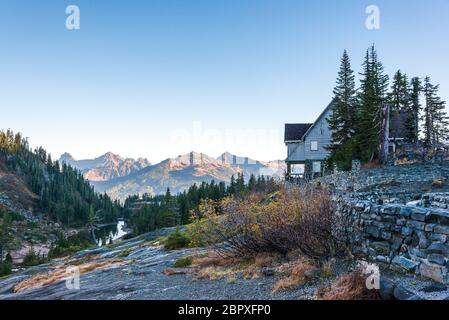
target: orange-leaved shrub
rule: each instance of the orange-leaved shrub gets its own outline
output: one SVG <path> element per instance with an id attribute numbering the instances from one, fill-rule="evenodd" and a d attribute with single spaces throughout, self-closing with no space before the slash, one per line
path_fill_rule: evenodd
<path id="1" fill-rule="evenodd" d="M 264 252 L 274 252 L 285 254 L 294 250 L 298 250 L 307 257 L 314 259 L 324 259 L 342 254 L 347 251 L 345 234 L 346 230 L 347 218 L 338 215 L 331 193 L 327 189 L 320 187 L 301 186 L 303 187 L 280 188 L 277 192 L 267 195 L 253 193 L 242 199 L 227 198 L 220 202 L 220 209 L 216 211 L 216 203 L 213 210 L 211 205 L 204 204 L 201 214 L 203 221 L 202 226 L 205 243 L 215 244 L 215 249 L 223 255 L 242 256 L 252 256 Z"/>

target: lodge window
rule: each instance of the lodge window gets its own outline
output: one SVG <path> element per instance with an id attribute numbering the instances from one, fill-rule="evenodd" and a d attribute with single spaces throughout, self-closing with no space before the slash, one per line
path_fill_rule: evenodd
<path id="1" fill-rule="evenodd" d="M 310 150 L 313 151 L 318 151 L 318 141 L 311 141 Z"/>
<path id="2" fill-rule="evenodd" d="M 303 176 L 305 171 L 305 165 L 303 164 L 292 164 L 291 167 L 291 174 L 294 175 L 299 175 Z"/>
<path id="3" fill-rule="evenodd" d="M 313 168 L 313 173 L 321 173 L 321 162 L 317 161 L 314 161 L 312 165 L 313 166 L 312 170 Z"/>

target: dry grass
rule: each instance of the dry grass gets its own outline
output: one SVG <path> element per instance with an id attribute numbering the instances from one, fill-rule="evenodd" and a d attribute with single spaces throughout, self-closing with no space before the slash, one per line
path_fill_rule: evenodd
<path id="1" fill-rule="evenodd" d="M 231 268 L 226 268 L 216 267 L 210 266 L 212 267 L 208 267 L 201 269 L 199 269 L 196 274 L 196 278 L 199 279 L 203 279 L 216 280 L 221 279 L 235 275 L 236 270 L 234 270 Z"/>
<path id="2" fill-rule="evenodd" d="M 244 259 L 229 257 L 224 257 L 214 252 L 210 252 L 200 255 L 192 256 L 191 261 L 193 270 L 194 270 L 197 279 L 208 279 L 212 280 L 221 279 L 229 276 L 234 274 L 238 271 L 237 267 L 241 265 Z"/>
<path id="3" fill-rule="evenodd" d="M 25 290 L 36 288 L 52 284 L 66 279 L 68 275 L 67 268 L 71 266 L 68 265 L 59 267 L 55 270 L 45 273 L 36 275 L 32 277 L 18 283 L 13 289 L 14 293 L 21 292 Z M 115 260 L 109 260 L 98 262 L 90 262 L 82 264 L 77 266 L 79 269 L 79 274 L 80 276 L 87 273 L 98 270 L 102 270 L 107 269 L 118 266 L 125 265 L 127 262 L 120 260 L 113 259 Z"/>
<path id="4" fill-rule="evenodd" d="M 326 278 L 332 277 L 334 274 L 334 264 L 333 260 L 329 260 L 323 264 L 322 269 L 322 276 Z"/>
<path id="5" fill-rule="evenodd" d="M 414 159 L 413 159 L 404 158 L 402 159 L 395 160 L 395 165 L 408 165 L 413 164 L 418 162 L 418 160 Z"/>
<path id="6" fill-rule="evenodd" d="M 307 283 L 316 277 L 306 274 L 315 270 L 315 275 L 329 277 L 333 275 L 333 263 L 329 262 L 324 264 L 321 271 L 318 266 L 312 259 L 304 257 L 299 251 L 292 252 L 285 256 L 273 253 L 262 253 L 250 258 L 228 257 L 219 255 L 214 250 L 205 254 L 192 256 L 192 268 L 196 279 L 207 279 L 211 280 L 226 279 L 228 283 L 233 283 L 237 281 L 238 275 L 245 279 L 254 279 L 262 276 L 265 268 L 273 270 L 275 274 L 279 274 L 280 278 L 273 288 L 273 292 L 277 292 L 290 289 L 298 285 Z"/>
<path id="7" fill-rule="evenodd" d="M 380 160 L 375 160 L 362 164 L 362 168 L 365 169 L 381 168 L 382 166 L 380 162 L 378 161 Z"/>
<path id="8" fill-rule="evenodd" d="M 281 256 L 276 253 L 262 253 L 258 254 L 253 257 L 245 258 L 241 257 L 225 256 L 219 254 L 213 251 L 200 255 L 195 255 L 191 257 L 193 266 L 200 267 L 216 266 L 221 267 L 240 265 L 245 264 L 250 265 L 256 267 L 265 267 L 270 266 L 274 264 L 280 260 Z"/>
<path id="9" fill-rule="evenodd" d="M 163 274 L 167 276 L 179 275 L 183 275 L 187 273 L 187 270 L 185 269 L 181 269 L 167 268 L 163 270 L 162 273 Z"/>
<path id="10" fill-rule="evenodd" d="M 255 256 L 253 265 L 257 267 L 268 267 L 272 266 L 278 262 L 281 258 L 282 257 L 278 254 L 274 253 L 262 253 Z"/>
<path id="11" fill-rule="evenodd" d="M 445 180 L 443 179 L 434 179 L 431 184 L 432 187 L 435 188 L 443 188 L 445 185 Z"/>
<path id="12" fill-rule="evenodd" d="M 308 280 L 306 276 L 306 272 L 316 270 L 317 268 L 315 264 L 310 260 L 304 258 L 300 258 L 292 262 L 287 263 L 283 265 L 278 270 L 285 275 L 285 276 L 278 280 L 273 288 L 273 292 L 277 292 L 286 290 L 298 285 L 306 283 Z"/>
<path id="13" fill-rule="evenodd" d="M 325 300 L 377 300 L 381 298 L 377 291 L 367 289 L 366 284 L 366 278 L 361 271 L 354 271 L 353 273 L 340 276 L 328 287 L 320 289 L 317 294 L 318 298 Z"/>
<path id="14" fill-rule="evenodd" d="M 198 255 L 196 255 L 192 256 L 192 266 L 202 268 L 213 266 L 218 267 L 224 267 L 228 266 L 233 265 L 242 261 L 243 260 L 239 258 L 227 257 L 222 256 L 215 252 L 207 252 L 209 253 Z"/>
<path id="15" fill-rule="evenodd" d="M 236 276 L 234 275 L 230 275 L 227 279 L 227 283 L 230 284 L 232 284 L 236 282 L 237 280 Z"/>
<path id="16" fill-rule="evenodd" d="M 247 279 L 260 277 L 262 268 L 277 266 L 280 260 L 280 255 L 267 253 L 259 254 L 254 257 L 250 258 L 232 257 L 222 256 L 213 251 L 197 256 L 192 256 L 192 267 L 196 275 L 197 279 L 208 279 L 212 280 L 221 279 L 227 277 L 229 282 L 236 282 L 236 274 L 240 274 L 242 277 Z"/>
<path id="17" fill-rule="evenodd" d="M 262 253 L 250 258 L 243 258 L 232 256 L 223 256 L 214 251 L 209 252 L 197 255 L 190 256 L 192 264 L 191 268 L 196 280 L 205 279 L 211 280 L 226 279 L 227 283 L 235 283 L 240 277 L 244 279 L 254 279 L 262 276 L 266 268 L 281 276 L 272 289 L 273 292 L 278 292 L 290 289 L 298 285 L 305 284 L 322 278 L 326 278 L 334 276 L 334 260 L 329 260 L 320 266 L 314 260 L 304 256 L 299 249 L 291 252 L 285 256 L 274 253 Z M 168 275 L 179 274 L 176 269 L 165 269 L 164 274 Z M 185 273 L 185 269 L 180 272 Z"/>

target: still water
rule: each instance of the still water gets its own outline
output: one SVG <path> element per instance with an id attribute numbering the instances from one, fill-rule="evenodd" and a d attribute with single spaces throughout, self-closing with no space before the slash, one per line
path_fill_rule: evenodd
<path id="1" fill-rule="evenodd" d="M 104 226 L 96 230 L 95 231 L 95 240 L 98 246 L 100 247 L 104 245 L 107 245 L 121 238 L 127 234 L 126 227 L 126 225 L 124 221 L 118 221 L 117 224 Z"/>

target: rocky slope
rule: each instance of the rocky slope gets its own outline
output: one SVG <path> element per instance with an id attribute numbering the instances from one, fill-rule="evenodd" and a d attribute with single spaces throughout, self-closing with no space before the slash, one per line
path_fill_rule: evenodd
<path id="1" fill-rule="evenodd" d="M 3 224 L 3 212 L 10 212 L 12 215 L 12 233 L 13 241 L 10 243 L 9 250 L 12 256 L 14 264 L 21 263 L 24 257 L 32 247 L 37 252 L 43 254 L 47 254 L 51 245 L 56 239 L 55 233 L 64 231 L 58 224 L 53 223 L 42 214 L 35 212 L 34 208 L 36 203 L 37 197 L 28 187 L 22 178 L 8 170 L 0 160 L 0 224 Z"/>
<path id="2" fill-rule="evenodd" d="M 186 189 L 194 183 L 209 182 L 213 180 L 217 182 L 223 181 L 228 183 L 232 175 L 236 176 L 239 173 L 243 173 L 247 180 L 251 174 L 277 177 L 281 177 L 285 170 L 285 163 L 282 161 L 262 162 L 253 160 L 249 158 L 239 157 L 233 155 L 229 153 L 225 153 L 216 159 L 201 153 L 191 152 L 191 153 L 179 156 L 173 159 L 168 159 L 161 162 L 125 176 L 105 181 L 96 181 L 92 182 L 96 190 L 101 192 L 105 192 L 113 198 L 123 200 L 129 195 L 146 193 L 153 194 L 160 194 L 165 192 L 169 188 L 174 193 L 180 192 Z"/>
<path id="3" fill-rule="evenodd" d="M 166 251 L 161 247 L 148 242 L 174 231 L 173 229 L 166 229 L 158 232 L 152 232 L 140 237 L 105 247 L 81 251 L 70 257 L 53 261 L 45 265 L 33 267 L 0 280 L 0 300 L 50 300 L 54 299 L 81 300 L 179 300 L 205 300 L 212 299 L 257 300 L 275 299 L 280 300 L 302 300 L 315 299 L 315 294 L 320 287 L 329 285 L 337 276 L 350 270 L 350 265 L 343 264 L 333 277 L 319 279 L 304 285 L 298 285 L 289 290 L 273 293 L 272 289 L 279 276 L 275 274 L 268 274 L 257 278 L 237 277 L 232 282 L 228 279 L 208 280 L 195 278 L 189 268 L 175 269 L 177 274 L 169 276 L 162 272 L 171 267 L 178 258 L 201 252 L 206 249 L 186 249 L 171 251 Z M 410 274 L 400 274 L 382 270 L 381 290 L 385 296 L 394 299 L 446 299 L 449 295 L 448 288 Z M 80 273 L 79 289 L 66 287 L 66 279 L 75 265 Z"/>
<path id="4" fill-rule="evenodd" d="M 77 160 L 68 153 L 64 153 L 59 160 L 62 163 L 66 163 L 80 170 L 83 174 L 85 178 L 91 181 L 104 181 L 127 175 L 142 169 L 152 164 L 147 159 L 141 158 L 136 159 L 128 158 L 124 158 L 118 155 L 109 152 L 95 159 L 81 160 Z"/>
<path id="5" fill-rule="evenodd" d="M 174 232 L 173 227 L 156 232 L 152 232 L 145 235 L 110 246 L 82 251 L 68 258 L 53 261 L 47 264 L 31 268 L 0 280 L 0 300 L 58 300 L 62 299 L 75 300 L 174 300 L 183 299 L 188 300 L 231 299 L 236 300 L 295 299 L 312 299 L 317 288 L 324 283 L 317 283 L 307 286 L 299 286 L 292 290 L 275 293 L 271 291 L 278 277 L 272 275 L 251 279 L 240 277 L 231 282 L 226 279 L 214 280 L 196 279 L 189 268 L 183 268 L 177 269 L 177 275 L 166 276 L 163 271 L 171 267 L 178 258 L 204 251 L 206 249 L 187 249 L 167 251 L 156 244 L 148 244 L 159 236 Z M 79 289 L 68 289 L 66 285 L 67 268 L 77 266 L 81 276 Z M 331 280 L 327 278 L 326 283 Z"/>

